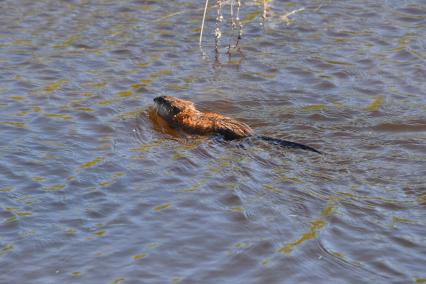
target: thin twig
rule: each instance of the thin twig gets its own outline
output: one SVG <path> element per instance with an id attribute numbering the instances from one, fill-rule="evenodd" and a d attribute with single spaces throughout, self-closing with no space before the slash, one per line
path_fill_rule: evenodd
<path id="1" fill-rule="evenodd" d="M 330 3 L 324 4 L 325 1 L 322 1 L 318 7 L 314 10 L 314 12 L 318 12 L 323 6 L 328 4 Z"/>
<path id="2" fill-rule="evenodd" d="M 231 0 L 230 6 L 230 10 L 231 22 L 232 29 L 233 31 L 236 26 L 236 24 L 234 18 L 234 10 L 235 0 Z"/>
<path id="3" fill-rule="evenodd" d="M 223 4 L 222 0 L 216 0 L 217 4 L 217 11 L 216 24 L 216 28 L 214 32 L 215 40 L 215 50 L 217 54 L 219 51 L 219 46 L 221 35 L 222 35 L 221 30 L 221 24 L 223 20 L 222 9 L 222 4 Z"/>
<path id="4" fill-rule="evenodd" d="M 298 12 L 302 12 L 301 11 L 305 10 L 305 8 L 301 8 L 294 10 L 284 15 L 283 17 L 287 17 Z"/>
<path id="5" fill-rule="evenodd" d="M 201 28 L 200 35 L 199 44 L 201 48 L 202 45 L 202 38 L 204 26 L 206 14 L 208 6 L 208 0 L 206 0 L 205 5 L 203 16 Z"/>
<path id="6" fill-rule="evenodd" d="M 301 9 L 297 9 L 285 14 L 286 15 L 281 16 L 281 20 L 285 21 L 287 24 L 288 25 L 289 25 L 291 21 L 290 22 L 289 16 L 294 14 L 305 10 L 305 8 L 299 8 Z"/>
<path id="7" fill-rule="evenodd" d="M 184 10 L 185 11 L 180 11 L 169 14 L 163 17 L 157 19 L 152 22 L 160 22 L 164 20 L 175 16 L 178 15 L 188 12 Z"/>
<path id="8" fill-rule="evenodd" d="M 239 31 L 238 29 L 238 34 L 237 41 L 235 45 L 235 47 L 236 49 L 238 45 L 240 40 L 242 37 L 243 30 L 243 26 L 240 20 L 240 13 L 241 1 L 239 0 L 237 0 L 237 10 L 236 21 L 238 25 Z"/>
<path id="9" fill-rule="evenodd" d="M 262 17 L 264 21 L 265 20 L 267 16 L 267 0 L 263 0 L 263 13 Z"/>

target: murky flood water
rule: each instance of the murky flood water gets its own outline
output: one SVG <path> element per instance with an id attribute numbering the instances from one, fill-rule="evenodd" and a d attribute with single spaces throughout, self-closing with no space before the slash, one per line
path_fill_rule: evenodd
<path id="1" fill-rule="evenodd" d="M 235 43 L 237 31 L 230 28 L 229 4 L 224 7 L 220 56 L 216 60 L 214 51 L 215 7 L 208 11 L 202 51 L 197 45 L 204 1 L 101 0 L 97 1 L 2 0 L 0 7 L 0 283 L 426 283 L 426 2 L 422 0 L 370 0 L 336 1 L 331 0 L 269 1 L 270 15 L 262 26 L 262 1 L 242 1 L 240 17 L 244 27 L 240 48 L 228 56 L 224 47 Z M 176 137 L 156 123 L 151 108 L 153 98 L 159 95 L 170 95 L 193 100 L 201 109 L 219 112 L 250 124 L 258 133 L 312 145 L 327 154 L 321 156 L 310 152 L 280 149 L 260 142 L 240 147 L 238 142 L 224 143 L 193 137 Z M 305 8 L 285 18 L 285 13 Z"/>

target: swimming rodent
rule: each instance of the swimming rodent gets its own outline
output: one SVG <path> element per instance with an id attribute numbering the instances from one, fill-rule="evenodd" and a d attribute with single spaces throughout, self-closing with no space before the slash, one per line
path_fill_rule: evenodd
<path id="1" fill-rule="evenodd" d="M 254 131 L 246 124 L 229 117 L 227 117 L 217 113 L 207 112 L 202 112 L 196 109 L 193 102 L 170 96 L 160 96 L 153 99 L 156 105 L 157 114 L 167 122 L 173 129 L 181 129 L 185 132 L 192 134 L 207 135 L 220 134 L 226 140 L 231 140 L 240 139 L 248 137 L 253 137 L 267 142 L 271 144 L 289 148 L 295 148 L 312 151 L 321 154 L 319 151 L 309 146 L 276 138 L 265 136 L 254 136 Z"/>

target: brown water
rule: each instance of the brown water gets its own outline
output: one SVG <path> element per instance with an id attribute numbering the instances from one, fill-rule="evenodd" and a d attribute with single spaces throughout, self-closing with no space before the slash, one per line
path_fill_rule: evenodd
<path id="1" fill-rule="evenodd" d="M 239 51 L 228 57 L 223 48 L 215 61 L 213 33 L 215 10 L 209 10 L 202 51 L 197 47 L 203 1 L 101 0 L 97 1 L 3 0 L 0 4 L 0 271 L 0 283 L 393 283 L 426 283 L 426 4 L 425 0 L 270 1 L 271 17 L 261 26 L 262 3 L 242 0 L 241 16 L 245 26 Z M 322 156 L 298 150 L 285 151 L 259 142 L 242 148 L 236 142 L 224 144 L 204 139 L 177 139 L 161 130 L 149 115 L 153 97 L 166 94 L 193 100 L 199 107 L 238 118 L 250 124 L 258 133 L 308 144 L 326 153 Z M 222 47 L 235 40 L 228 23 L 223 29 Z M 281 18 L 285 13 L 302 7 L 306 9 L 290 16 L 290 23 Z M 227 7 L 224 20 L 230 20 Z"/>

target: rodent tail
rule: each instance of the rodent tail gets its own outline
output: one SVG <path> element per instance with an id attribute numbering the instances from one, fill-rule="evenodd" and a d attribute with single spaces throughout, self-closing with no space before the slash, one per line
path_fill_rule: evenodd
<path id="1" fill-rule="evenodd" d="M 318 154 L 322 154 L 321 152 L 309 146 L 304 145 L 299 143 L 289 141 L 281 139 L 269 137 L 267 136 L 256 136 L 256 138 L 260 139 L 269 143 L 273 145 L 278 145 L 282 147 L 289 148 L 293 148 L 306 150 L 318 153 Z"/>

